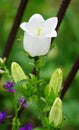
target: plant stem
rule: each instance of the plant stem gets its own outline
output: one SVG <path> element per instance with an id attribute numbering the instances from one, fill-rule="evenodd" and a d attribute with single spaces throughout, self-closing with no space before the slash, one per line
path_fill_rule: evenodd
<path id="1" fill-rule="evenodd" d="M 9 72 L 9 71 L 5 65 L 4 68 L 6 74 L 10 81 L 14 81 L 13 80 Z"/>
<path id="2" fill-rule="evenodd" d="M 16 94 L 14 92 L 14 97 L 15 101 L 14 99 L 15 112 L 15 117 L 13 118 L 12 129 L 13 130 L 19 130 L 20 123 L 18 118 L 18 114 L 17 105 Z"/>
<path id="3" fill-rule="evenodd" d="M 37 86 L 37 90 L 38 104 L 39 110 L 42 123 L 45 128 L 47 125 L 46 117 L 44 116 L 46 116 L 43 110 L 41 102 L 41 97 L 40 84 L 38 82 Z M 39 81 L 40 79 L 40 66 L 38 66 L 39 58 L 36 58 L 34 62 L 35 62 L 36 74 L 37 77 Z"/>

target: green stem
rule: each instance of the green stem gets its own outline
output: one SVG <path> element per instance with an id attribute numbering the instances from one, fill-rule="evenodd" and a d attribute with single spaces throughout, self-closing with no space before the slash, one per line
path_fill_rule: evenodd
<path id="1" fill-rule="evenodd" d="M 62 130 L 59 128 L 49 127 L 48 130 Z"/>
<path id="2" fill-rule="evenodd" d="M 36 57 L 34 58 L 34 62 L 36 70 L 36 75 L 39 80 L 40 78 L 40 67 L 38 67 L 38 63 L 39 59 L 40 58 Z"/>
<path id="3" fill-rule="evenodd" d="M 38 82 L 37 87 L 37 91 L 38 101 L 38 105 L 40 113 L 40 116 L 44 127 L 46 127 L 47 126 L 47 122 L 45 114 L 42 107 L 41 100 L 40 87 L 39 89 L 40 86 Z M 40 67 L 38 67 L 38 60 L 40 59 L 35 59 L 34 63 L 35 61 L 36 73 L 37 71 L 36 75 L 38 78 L 39 81 L 40 77 Z"/>
<path id="4" fill-rule="evenodd" d="M 12 80 L 12 78 L 9 72 L 9 71 L 5 65 L 4 68 L 4 69 L 7 76 L 10 80 L 11 82 Z"/>
<path id="5" fill-rule="evenodd" d="M 19 130 L 20 123 L 18 117 L 18 113 L 17 104 L 16 93 L 14 93 L 14 103 L 15 115 L 12 122 L 12 130 Z M 10 81 L 14 81 L 13 80 L 9 72 L 9 71 L 5 65 L 4 68 L 4 69 L 7 76 Z"/>
<path id="6" fill-rule="evenodd" d="M 13 120 L 12 126 L 12 130 L 19 130 L 20 123 L 18 118 L 14 117 Z"/>
<path id="7" fill-rule="evenodd" d="M 43 114 L 43 109 L 41 105 L 41 99 L 40 90 L 39 86 L 40 87 L 38 83 L 37 87 L 37 91 L 38 99 L 38 105 L 40 113 L 41 119 L 43 123 L 43 126 L 45 124 L 43 120 L 44 120 L 44 114 L 43 116 L 44 112 Z M 39 73 L 38 72 L 38 74 L 39 74 Z"/>
<path id="8" fill-rule="evenodd" d="M 14 99 L 15 112 L 15 117 L 13 118 L 12 129 L 13 130 L 19 130 L 20 123 L 18 117 L 18 112 L 17 105 L 16 94 L 14 92 L 14 97 L 15 101 Z"/>

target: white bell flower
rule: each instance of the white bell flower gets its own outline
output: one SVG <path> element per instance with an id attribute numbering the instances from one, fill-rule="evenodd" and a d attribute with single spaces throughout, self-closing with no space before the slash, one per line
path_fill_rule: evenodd
<path id="1" fill-rule="evenodd" d="M 46 55 L 48 52 L 50 47 L 51 41 L 51 37 L 56 37 L 57 35 L 57 33 L 55 29 L 57 25 L 58 21 L 57 17 L 50 18 L 46 20 L 44 20 L 44 18 L 39 14 L 34 14 L 29 20 L 28 22 L 23 22 L 20 26 L 21 28 L 24 32 L 24 40 L 23 38 L 24 49 L 28 52 L 30 56 L 34 57 L 37 56 Z"/>

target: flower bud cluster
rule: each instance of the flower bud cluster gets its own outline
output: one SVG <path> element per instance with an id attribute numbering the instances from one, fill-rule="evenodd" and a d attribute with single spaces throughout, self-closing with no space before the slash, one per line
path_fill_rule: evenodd
<path id="1" fill-rule="evenodd" d="M 53 97 L 50 95 L 53 95 L 54 99 L 54 101 L 49 113 L 49 123 L 51 126 L 52 124 L 54 128 L 58 128 L 61 127 L 63 119 L 62 104 L 62 102 L 59 96 L 60 96 L 61 89 L 62 83 L 62 71 L 59 67 L 58 70 L 57 68 L 53 74 L 52 74 L 48 87 L 49 97 Z"/>

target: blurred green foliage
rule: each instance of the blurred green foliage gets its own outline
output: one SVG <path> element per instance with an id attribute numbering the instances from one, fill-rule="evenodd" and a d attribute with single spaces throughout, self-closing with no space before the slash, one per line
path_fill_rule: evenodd
<path id="1" fill-rule="evenodd" d="M 63 20 L 60 28 L 58 33 L 58 37 L 53 41 L 54 48 L 51 49 L 46 59 L 46 63 L 44 67 L 42 68 L 41 73 L 41 77 L 46 78 L 48 81 L 52 73 L 57 67 L 61 67 L 63 71 L 64 75 L 64 79 L 66 78 L 76 58 L 79 53 L 79 7 L 79 1 L 77 0 L 72 0 L 68 9 Z M 62 129 L 63 130 L 78 130 L 79 128 L 79 72 L 78 72 L 70 87 L 63 100 L 63 110 L 66 115 L 66 120 Z M 17 11 L 18 5 L 19 7 L 20 0 L 0 0 L 0 57 L 1 57 L 6 44 L 7 39 L 15 17 Z M 37 13 L 39 13 L 43 15 L 45 19 L 56 16 L 58 10 L 62 1 L 63 0 L 29 0 L 29 1 L 22 19 L 22 21 L 28 21 L 32 14 Z M 19 63 L 23 68 L 26 74 L 27 74 L 31 72 L 33 67 L 32 62 L 34 62 L 25 55 L 22 42 L 23 32 L 20 28 L 19 28 L 13 47 L 12 47 L 10 55 L 8 60 L 7 65 L 10 71 L 10 66 L 12 61 L 15 61 Z M 10 109 L 11 110 L 12 110 L 13 104 L 13 102 L 10 102 L 9 95 L 10 94 L 6 94 L 0 84 L 0 111 L 4 108 L 8 109 L 8 113 Z M 0 129 L 6 129 L 4 125 L 0 125 Z"/>

